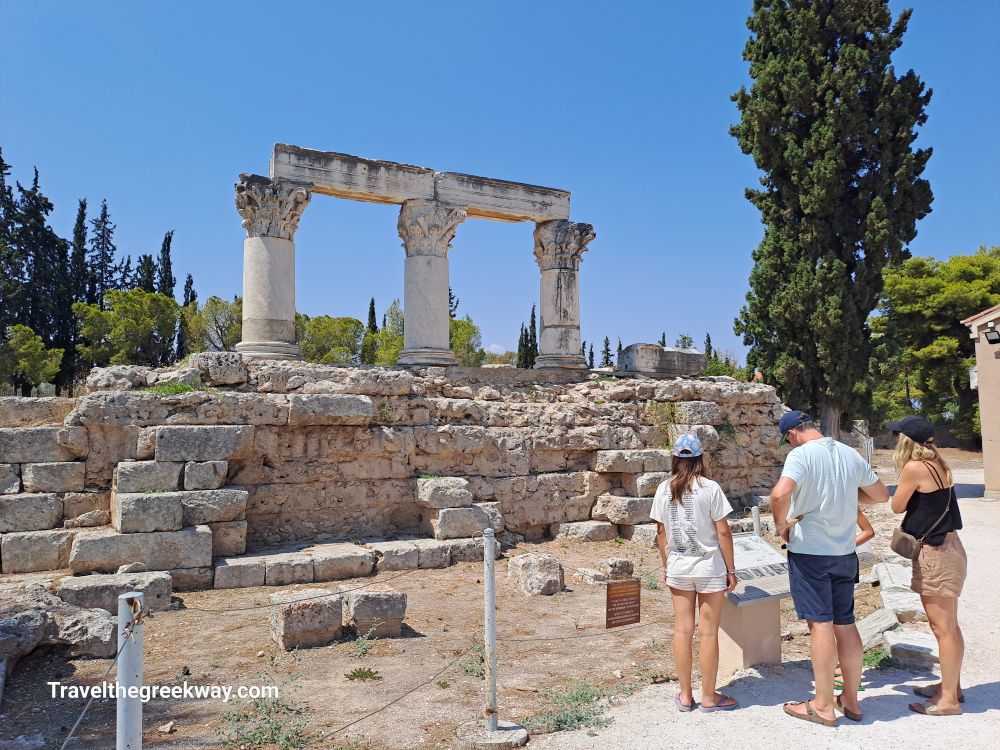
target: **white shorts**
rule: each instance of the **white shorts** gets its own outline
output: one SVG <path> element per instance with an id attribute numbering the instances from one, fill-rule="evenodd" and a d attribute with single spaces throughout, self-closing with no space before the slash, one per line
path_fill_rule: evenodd
<path id="1" fill-rule="evenodd" d="M 694 591 L 698 593 L 713 593 L 725 591 L 728 585 L 727 579 L 727 575 L 704 577 L 673 577 L 668 574 L 666 581 L 668 587 L 684 591 Z"/>

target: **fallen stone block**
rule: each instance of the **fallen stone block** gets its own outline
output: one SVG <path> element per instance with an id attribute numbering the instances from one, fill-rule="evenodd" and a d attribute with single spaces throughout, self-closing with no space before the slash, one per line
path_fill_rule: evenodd
<path id="1" fill-rule="evenodd" d="M 214 584 L 214 569 L 210 567 L 198 567 L 196 568 L 187 568 L 171 569 L 167 571 L 171 578 L 174 591 L 182 592 L 212 589 Z"/>
<path id="2" fill-rule="evenodd" d="M 190 356 L 188 360 L 189 365 L 199 371 L 201 379 L 206 385 L 212 386 L 241 384 L 246 382 L 248 375 L 247 368 L 241 355 L 235 352 L 200 352 Z"/>
<path id="3" fill-rule="evenodd" d="M 616 525 L 605 521 L 582 521 L 578 522 L 569 522 L 553 524 L 549 527 L 553 539 L 571 539 L 590 542 L 605 541 L 610 541 L 617 538 L 618 530 Z"/>
<path id="4" fill-rule="evenodd" d="M 611 557 L 599 562 L 596 569 L 605 574 L 612 580 L 617 580 L 633 577 L 634 566 L 633 562 L 626 558 Z"/>
<path id="5" fill-rule="evenodd" d="M 183 526 L 183 510 L 180 498 L 177 493 L 115 493 L 113 497 L 111 519 L 112 526 L 119 532 L 123 534 L 180 530 Z"/>
<path id="6" fill-rule="evenodd" d="M 474 538 L 457 539 L 447 540 L 450 550 L 450 560 L 451 564 L 456 564 L 464 562 L 477 562 L 482 563 L 484 559 L 484 545 L 482 537 Z M 501 552 L 500 545 L 495 545 L 495 558 L 499 559 Z"/>
<path id="7" fill-rule="evenodd" d="M 105 511 L 110 513 L 110 493 L 103 491 L 96 492 L 66 493 L 63 497 L 63 518 L 72 519 L 89 512 L 96 511 Z"/>
<path id="8" fill-rule="evenodd" d="M 132 562 L 142 562 L 151 570 L 165 570 L 188 567 L 206 567 L 212 565 L 212 533 L 207 526 L 186 527 L 178 531 L 124 534 L 96 531 L 86 534 L 79 532 L 74 539 L 69 561 L 71 569 L 76 573 L 100 572 L 105 573 L 115 572 L 120 565 Z"/>
<path id="9" fill-rule="evenodd" d="M 180 488 L 180 478 L 184 464 L 179 462 L 151 461 L 131 461 L 118 463 L 114 473 L 114 486 L 117 493 L 142 493 L 175 491 Z"/>
<path id="10" fill-rule="evenodd" d="M 486 514 L 496 534 L 499 535 L 505 530 L 505 523 L 500 508 L 499 502 L 482 502 L 474 504 Z"/>
<path id="11" fill-rule="evenodd" d="M 213 557 L 230 557 L 244 554 L 246 547 L 247 521 L 242 520 L 206 524 L 212 530 L 213 552 Z"/>
<path id="12" fill-rule="evenodd" d="M 516 547 L 525 541 L 525 536 L 506 530 L 497 535 L 497 540 L 501 549 L 505 550 Z"/>
<path id="13" fill-rule="evenodd" d="M 92 392 L 103 390 L 116 390 L 121 391 L 144 387 L 149 384 L 148 378 L 153 371 L 150 367 L 135 365 L 119 365 L 108 367 L 92 369 L 88 375 L 86 383 L 87 391 Z"/>
<path id="14" fill-rule="evenodd" d="M 184 478 L 183 482 L 185 490 L 212 490 L 220 488 L 226 483 L 228 468 L 228 461 L 186 462 L 184 469 Z"/>
<path id="15" fill-rule="evenodd" d="M 55 528 L 61 525 L 63 503 L 56 494 L 36 494 L 0 495 L 0 533 L 42 530 Z"/>
<path id="16" fill-rule="evenodd" d="M 526 594 L 550 596 L 564 590 L 564 574 L 562 566 L 556 558 L 548 554 L 530 553 L 516 556 L 509 561 L 507 573 L 508 580 Z"/>
<path id="17" fill-rule="evenodd" d="M 880 591 L 884 609 L 894 612 L 900 623 L 919 622 L 927 622 L 927 617 L 920 596 L 908 588 L 894 587 L 887 588 L 881 586 Z"/>
<path id="18" fill-rule="evenodd" d="M 240 520 L 244 518 L 249 494 L 247 490 L 233 487 L 224 489 L 188 491 L 178 493 L 183 507 L 184 526 Z"/>
<path id="19" fill-rule="evenodd" d="M 883 633 L 899 627 L 900 623 L 895 613 L 888 609 L 880 609 L 873 612 L 858 622 L 857 626 L 863 645 L 865 649 L 883 642 Z"/>
<path id="20" fill-rule="evenodd" d="M 306 554 L 300 553 L 279 553 L 264 556 L 265 572 L 265 585 L 272 586 L 280 586 L 298 583 L 312 583 L 314 579 L 313 558 Z"/>
<path id="21" fill-rule="evenodd" d="M 879 581 L 880 586 L 884 589 L 896 587 L 909 590 L 911 583 L 912 570 L 908 567 L 893 563 L 880 563 L 875 565 L 873 570 Z"/>
<path id="22" fill-rule="evenodd" d="M 19 465 L 15 464 L 0 464 L 0 495 L 5 494 L 16 494 L 21 492 L 20 469 Z"/>
<path id="23" fill-rule="evenodd" d="M 252 447 L 253 437 L 253 426 L 241 425 L 239 426 L 163 426 L 156 428 L 155 457 L 157 461 L 200 461 L 223 460 L 246 455 Z"/>
<path id="24" fill-rule="evenodd" d="M 343 598 L 343 623 L 354 628 L 358 635 L 370 634 L 374 638 L 396 637 L 400 635 L 402 623 L 405 617 L 407 598 L 406 593 L 383 589 L 368 588 L 354 591 L 350 585 L 342 585 L 339 589 Z"/>
<path id="25" fill-rule="evenodd" d="M 367 544 L 376 554 L 376 567 L 378 572 L 397 570 L 411 570 L 419 568 L 419 552 L 416 546 L 407 541 L 389 541 L 385 542 L 376 542 Z"/>
<path id="26" fill-rule="evenodd" d="M 100 608 L 117 615 L 118 607 L 118 598 L 120 594 L 136 591 L 144 594 L 144 609 L 148 611 L 161 611 L 170 607 L 172 585 L 171 576 L 165 572 L 145 572 L 147 573 L 103 574 L 63 577 L 54 592 L 64 601 L 85 608 Z"/>
<path id="27" fill-rule="evenodd" d="M 939 654 L 937 640 L 932 634 L 904 629 L 885 631 L 884 639 L 891 657 L 903 666 L 907 666 L 929 668 L 939 663 Z"/>
<path id="28" fill-rule="evenodd" d="M 642 498 L 649 497 L 653 497 L 658 487 L 662 482 L 667 481 L 670 475 L 670 472 L 645 472 L 634 474 L 623 474 L 622 483 L 626 496 L 638 497 Z"/>
<path id="29" fill-rule="evenodd" d="M 328 589 L 305 589 L 293 592 L 282 592 L 270 595 L 270 601 L 274 606 L 271 611 L 271 634 L 276 643 L 284 650 L 326 645 L 337 639 L 342 634 L 343 602 L 342 596 Z"/>
<path id="30" fill-rule="evenodd" d="M 236 557 L 216 561 L 214 571 L 214 588 L 219 589 L 256 587 L 265 585 L 265 564 L 263 559 L 259 557 Z"/>
<path id="31" fill-rule="evenodd" d="M 111 523 L 111 518 L 109 512 L 102 510 L 94 510 L 82 514 L 75 517 L 64 520 L 63 524 L 64 528 L 81 528 L 105 526 Z"/>
<path id="32" fill-rule="evenodd" d="M 375 553 L 371 550 L 352 544 L 343 543 L 315 545 L 304 551 L 313 559 L 313 580 L 317 582 L 348 579 L 370 575 L 373 571 L 375 564 Z"/>
<path id="33" fill-rule="evenodd" d="M 418 569 L 436 569 L 448 567 L 451 563 L 451 543 L 446 540 L 420 539 L 409 540 L 416 548 L 418 552 Z"/>
<path id="34" fill-rule="evenodd" d="M 657 523 L 647 523 L 649 524 L 629 525 L 619 525 L 619 532 L 620 536 L 635 545 L 641 548 L 657 548 Z"/>
<path id="35" fill-rule="evenodd" d="M 74 459 L 73 451 L 59 443 L 58 436 L 61 426 L 33 427 L 0 428 L 0 463 L 15 464 L 23 464 L 49 462 L 68 462 Z"/>
<path id="36" fill-rule="evenodd" d="M 610 495 L 601 495 L 597 499 L 591 513 L 592 520 L 609 521 L 614 524 L 635 525 L 650 522 L 650 513 L 652 505 L 652 497 L 621 497 Z"/>
<path id="37" fill-rule="evenodd" d="M 38 531 L 6 533 L 0 536 L 0 560 L 2 560 L 2 572 L 6 574 L 36 572 L 68 568 L 70 551 L 75 532 L 64 530 L 43 530 Z"/>
<path id="38" fill-rule="evenodd" d="M 467 479 L 456 477 L 442 477 L 438 478 L 421 478 L 417 479 L 418 493 L 418 504 L 425 507 L 435 509 L 468 507 L 472 505 L 474 499 Z"/>
<path id="39" fill-rule="evenodd" d="M 289 399 L 289 413 L 288 422 L 289 426 L 321 425 L 363 425 L 372 422 L 375 417 L 375 410 L 371 397 L 363 395 L 333 394 L 290 394 Z"/>
<path id="40" fill-rule="evenodd" d="M 574 575 L 574 579 L 589 585 L 606 585 L 610 579 L 607 573 L 602 572 L 595 569 L 587 568 L 580 568 L 575 571 Z"/>
<path id="41" fill-rule="evenodd" d="M 484 529 L 491 527 L 491 520 L 485 511 L 477 506 L 473 505 L 465 508 L 443 508 L 436 511 L 425 511 L 425 528 L 434 538 L 439 539 L 469 538 L 478 533 L 482 533 Z"/>
<path id="42" fill-rule="evenodd" d="M 99 658 L 113 657 L 116 652 L 116 618 L 106 611 L 99 609 L 84 609 L 65 602 L 38 583 L 9 590 L 0 599 L 0 663 L 6 661 L 9 665 L 38 646 L 69 645 L 70 656 L 87 656 Z"/>

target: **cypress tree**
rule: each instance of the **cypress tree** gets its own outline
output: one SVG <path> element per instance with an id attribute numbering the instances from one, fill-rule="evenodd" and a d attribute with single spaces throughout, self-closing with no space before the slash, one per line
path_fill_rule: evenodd
<path id="1" fill-rule="evenodd" d="M 611 367 L 612 365 L 610 341 L 607 336 L 604 338 L 601 356 L 601 362 L 600 366 L 603 368 Z"/>
<path id="2" fill-rule="evenodd" d="M 665 331 L 661 333 L 661 336 L 658 342 L 660 346 L 665 347 L 666 347 L 666 336 Z"/>
<path id="3" fill-rule="evenodd" d="M 449 285 L 448 295 L 449 293 L 449 315 L 453 320 L 456 316 L 460 300 L 454 295 L 452 290 Z"/>
<path id="4" fill-rule="evenodd" d="M 161 246 L 158 262 L 156 266 L 156 291 L 172 299 L 174 298 L 174 291 L 176 284 L 176 280 L 172 272 L 171 249 L 173 229 L 165 233 Z"/>
<path id="5" fill-rule="evenodd" d="M 92 235 L 89 264 L 92 276 L 93 296 L 100 309 L 105 310 L 104 297 L 107 291 L 116 288 L 116 275 L 115 258 L 117 250 L 114 243 L 114 237 L 115 225 L 111 222 L 106 200 L 102 200 L 99 216 L 91 221 Z"/>
<path id="6" fill-rule="evenodd" d="M 586 347 L 587 343 L 584 339 L 581 343 L 581 356 L 586 357 Z"/>
<path id="7" fill-rule="evenodd" d="M 533 368 L 538 355 L 538 345 L 536 327 L 536 312 L 535 305 L 532 305 L 529 322 L 527 345 L 528 359 L 527 368 Z"/>
<path id="8" fill-rule="evenodd" d="M 73 302 L 87 302 L 88 283 L 90 274 L 87 262 L 87 234 L 86 217 L 87 203 L 86 199 L 80 198 L 72 237 L 72 248 L 70 258 L 70 273 L 71 294 Z"/>
<path id="9" fill-rule="evenodd" d="M 114 289 L 123 291 L 127 291 L 136 287 L 136 275 L 132 269 L 132 260 L 129 254 L 125 259 L 114 267 L 113 277 L 114 279 Z"/>
<path id="10" fill-rule="evenodd" d="M 373 334 L 377 334 L 379 329 L 377 324 L 375 304 L 374 298 L 372 297 L 369 304 L 367 330 Z"/>
<path id="11" fill-rule="evenodd" d="M 766 232 L 755 252 L 749 294 L 733 329 L 750 348 L 747 367 L 760 369 L 766 382 L 776 383 L 784 403 L 820 414 L 828 434 L 837 435 L 844 416 L 864 411 L 870 402 L 867 369 L 872 349 L 867 321 L 881 294 L 883 267 L 909 257 L 907 245 L 916 235 L 916 222 L 930 211 L 932 196 L 929 182 L 921 177 L 932 150 L 913 148 L 931 93 L 912 69 L 899 77 L 892 65 L 891 54 L 900 47 L 912 11 L 903 10 L 894 23 L 887 0 L 855 0 L 851 2 L 814 2 L 810 0 L 756 0 L 747 24 L 752 34 L 743 51 L 754 83 L 733 95 L 742 119 L 729 130 L 763 173 L 762 188 L 746 190 L 747 197 L 760 211 Z"/>
<path id="12" fill-rule="evenodd" d="M 592 342 L 589 347 L 588 362 L 588 366 L 590 369 L 594 369 L 595 362 L 594 351 Z"/>
<path id="13" fill-rule="evenodd" d="M 190 348 L 190 334 L 188 326 L 188 316 L 192 311 L 190 307 L 197 301 L 197 294 L 193 285 L 193 278 L 191 274 L 187 274 L 184 286 L 182 308 L 178 324 L 178 330 L 176 348 L 176 360 L 179 361 L 184 359 L 188 355 Z"/>
<path id="14" fill-rule="evenodd" d="M 10 326 L 17 322 L 17 311 L 24 291 L 23 280 L 23 260 L 14 241 L 13 232 L 17 209 L 12 190 L 7 180 L 11 170 L 10 165 L 5 162 L 0 149 L 0 345 L 6 340 L 7 331 Z"/>
<path id="15" fill-rule="evenodd" d="M 620 357 L 622 353 L 622 348 L 623 350 L 622 343 L 620 338 L 619 336 L 617 343 L 617 356 Z"/>
<path id="16" fill-rule="evenodd" d="M 525 368 L 526 356 L 526 330 L 524 325 L 522 322 L 520 329 L 515 365 L 518 368 Z"/>
<path id="17" fill-rule="evenodd" d="M 710 333 L 706 333 L 704 347 L 704 354 L 708 360 L 712 360 L 714 357 L 714 351 L 712 345 Z"/>
<path id="18" fill-rule="evenodd" d="M 138 257 L 135 273 L 131 286 L 142 290 L 146 292 L 153 293 L 157 291 L 156 285 L 157 269 L 156 265 L 151 254 L 143 254 Z"/>

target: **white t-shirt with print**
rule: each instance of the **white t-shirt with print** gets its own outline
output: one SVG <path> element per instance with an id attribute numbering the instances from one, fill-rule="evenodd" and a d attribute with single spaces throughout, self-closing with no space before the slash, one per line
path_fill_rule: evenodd
<path id="1" fill-rule="evenodd" d="M 695 578 L 725 576 L 727 569 L 720 548 L 715 522 L 726 517 L 733 509 L 718 483 L 706 478 L 694 479 L 692 489 L 684 494 L 681 503 L 673 503 L 669 480 L 661 483 L 656 490 L 650 515 L 652 519 L 665 525 L 668 575 L 672 577 L 690 577 Z"/>

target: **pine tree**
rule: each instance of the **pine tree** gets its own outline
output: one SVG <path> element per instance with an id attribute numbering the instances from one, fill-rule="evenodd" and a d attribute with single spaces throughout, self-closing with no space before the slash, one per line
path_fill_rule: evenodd
<path id="1" fill-rule="evenodd" d="M 157 267 L 152 255 L 148 254 L 143 254 L 138 257 L 135 273 L 131 286 L 151 293 L 157 291 L 156 287 Z"/>
<path id="2" fill-rule="evenodd" d="M 743 51 L 754 83 L 733 95 L 742 120 L 729 131 L 764 173 L 761 189 L 747 190 L 746 196 L 760 211 L 766 232 L 754 253 L 749 294 L 733 329 L 749 346 L 748 367 L 760 369 L 766 382 L 777 383 L 782 400 L 794 407 L 819 413 L 828 434 L 837 435 L 844 415 L 866 411 L 870 402 L 867 367 L 872 349 L 867 321 L 881 294 L 883 267 L 909 257 L 907 245 L 916 235 L 916 222 L 930 211 L 932 196 L 929 182 L 921 177 L 932 150 L 914 148 L 916 128 L 924 124 L 931 93 L 912 70 L 898 77 L 890 59 L 901 44 L 912 11 L 903 10 L 894 23 L 887 0 L 832 2 L 756 0 L 748 25 L 752 34 Z"/>
<path id="3" fill-rule="evenodd" d="M 377 334 L 379 329 L 377 323 L 374 297 L 372 297 L 369 304 L 367 330 L 373 334 Z"/>
<path id="4" fill-rule="evenodd" d="M 113 273 L 113 290 L 122 291 L 127 291 L 137 287 L 137 273 L 133 272 L 132 263 L 132 259 L 129 254 L 125 259 L 114 266 Z M 154 267 L 154 285 L 155 283 L 155 265 Z M 138 263 L 136 270 L 138 272 Z"/>
<path id="5" fill-rule="evenodd" d="M 449 296 L 449 315 L 453 320 L 456 316 L 460 300 L 454 294 L 450 286 L 448 292 Z"/>
<path id="6" fill-rule="evenodd" d="M 610 341 L 608 337 L 604 337 L 600 367 L 607 368 L 612 367 L 612 363 Z"/>
<path id="7" fill-rule="evenodd" d="M 172 239 L 174 232 L 171 230 L 165 233 L 161 246 L 158 262 L 156 266 L 156 291 L 170 298 L 174 298 L 174 291 L 176 284 L 176 280 L 172 272 L 171 249 Z"/>
<path id="8" fill-rule="evenodd" d="M 666 336 L 665 331 L 661 333 L 661 336 L 658 343 L 662 347 L 666 347 Z"/>
<path id="9" fill-rule="evenodd" d="M 527 333 L 527 347 L 528 361 L 525 368 L 533 368 L 535 364 L 538 354 L 538 344 L 536 327 L 536 310 L 535 305 L 532 305 L 529 321 L 529 325 Z"/>
<path id="10" fill-rule="evenodd" d="M 588 362 L 588 366 L 590 369 L 594 369 L 595 363 L 595 359 L 593 346 L 591 343 L 589 347 Z"/>
<path id="11" fill-rule="evenodd" d="M 714 357 L 714 352 L 712 344 L 711 339 L 710 333 L 706 333 L 704 345 L 704 353 L 707 360 L 712 360 Z"/>
<path id="12" fill-rule="evenodd" d="M 100 215 L 91 221 L 92 231 L 89 265 L 93 279 L 93 296 L 100 309 L 105 310 L 104 297 L 106 293 L 116 287 L 116 273 L 115 258 L 117 251 L 114 241 L 115 225 L 111 222 L 106 200 L 102 200 Z"/>

